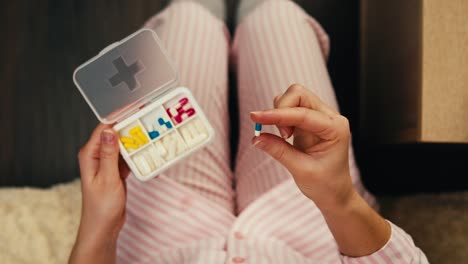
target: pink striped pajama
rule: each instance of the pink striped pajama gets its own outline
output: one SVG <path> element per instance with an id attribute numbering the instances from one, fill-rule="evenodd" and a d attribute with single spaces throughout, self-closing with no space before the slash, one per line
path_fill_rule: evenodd
<path id="1" fill-rule="evenodd" d="M 402 263 L 427 262 L 425 256 L 414 244 L 410 236 L 393 224 L 391 239 L 383 248 L 371 255 L 358 258 L 342 256 L 320 212 L 315 205 L 300 192 L 286 169 L 265 154 L 249 145 L 254 129 L 248 113 L 255 110 L 271 108 L 274 96 L 282 92 L 292 83 L 300 83 L 311 89 L 327 103 L 338 108 L 325 63 L 329 50 L 328 37 L 317 22 L 291 1 L 265 1 L 238 26 L 232 46 L 224 24 L 199 5 L 190 1 L 173 3 L 161 13 L 149 20 L 146 26 L 155 30 L 161 38 L 178 67 L 181 79 L 180 84 L 191 89 L 217 133 L 213 143 L 153 180 L 143 183 L 130 176 L 127 181 L 127 219 L 119 237 L 117 254 L 119 263 Z M 240 140 L 234 173 L 230 170 L 228 103 L 228 83 L 227 76 L 229 55 L 235 64 L 238 80 L 240 128 Z M 350 147 L 350 165 L 353 181 L 359 191 L 370 204 L 375 205 L 375 200 L 364 188 L 359 179 L 359 173 Z M 273 132 L 273 128 L 265 126 L 264 131 Z"/>

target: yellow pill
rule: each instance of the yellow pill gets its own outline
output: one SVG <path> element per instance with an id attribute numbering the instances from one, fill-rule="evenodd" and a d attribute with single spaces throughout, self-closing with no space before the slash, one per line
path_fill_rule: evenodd
<path id="1" fill-rule="evenodd" d="M 145 138 L 140 137 L 139 136 L 140 140 L 142 140 L 144 144 L 148 143 L 150 141 Z"/>
<path id="2" fill-rule="evenodd" d="M 138 131 L 132 130 L 130 130 L 129 133 L 134 139 L 137 134 L 138 136 Z"/>
<path id="3" fill-rule="evenodd" d="M 135 140 L 129 137 L 121 137 L 120 139 L 122 143 L 129 143 L 134 144 L 135 142 Z"/>
<path id="4" fill-rule="evenodd" d="M 144 145 L 145 143 L 145 141 L 141 139 L 138 135 L 134 135 L 133 138 L 134 139 L 136 140 L 139 145 Z"/>
<path id="5" fill-rule="evenodd" d="M 139 146 L 135 144 L 131 143 L 125 143 L 124 146 L 125 148 L 129 149 L 129 148 L 133 149 L 137 149 Z"/>
<path id="6" fill-rule="evenodd" d="M 138 137 L 146 143 L 149 141 L 147 137 L 141 132 L 139 132 L 135 135 Z"/>
<path id="7" fill-rule="evenodd" d="M 142 131 L 142 130 L 141 126 L 137 126 L 135 127 L 131 129 L 130 128 L 130 132 L 129 130 L 130 134 L 132 134 L 136 133 L 140 131 Z"/>

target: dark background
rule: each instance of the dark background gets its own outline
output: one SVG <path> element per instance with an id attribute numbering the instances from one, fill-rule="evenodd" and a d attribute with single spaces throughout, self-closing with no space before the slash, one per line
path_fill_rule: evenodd
<path id="1" fill-rule="evenodd" d="M 0 53 L 2 60 L 0 67 L 0 165 L 0 186 L 35 186 L 46 187 L 56 183 L 69 181 L 79 176 L 76 154 L 97 124 L 97 119 L 72 82 L 72 72 L 77 66 L 96 54 L 108 44 L 121 39 L 141 27 L 145 20 L 163 8 L 169 1 L 141 0 L 136 1 L 52 0 L 17 0 L 0 3 L 1 31 Z M 468 188 L 468 174 L 466 168 L 468 161 L 468 146 L 453 144 L 427 144 L 379 145 L 368 142 L 359 135 L 359 1 L 318 0 L 308 1 L 297 1 L 321 23 L 331 37 L 332 49 L 328 66 L 343 114 L 350 119 L 357 159 L 362 172 L 365 185 L 377 194 L 391 194 L 436 191 L 460 190 Z M 230 0 L 228 6 L 231 32 L 233 27 L 232 19 L 237 1 Z M 235 96 L 235 78 L 231 78 L 231 95 Z M 236 103 L 229 106 L 236 121 Z M 234 143 L 238 135 L 234 126 L 231 135 Z"/>

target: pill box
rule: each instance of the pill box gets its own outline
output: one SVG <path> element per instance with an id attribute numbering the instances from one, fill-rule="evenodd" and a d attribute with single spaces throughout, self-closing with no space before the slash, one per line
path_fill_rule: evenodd
<path id="1" fill-rule="evenodd" d="M 97 117 L 102 123 L 115 124 L 113 128 L 118 132 L 120 149 L 121 153 L 134 175 L 140 180 L 145 181 L 155 177 L 162 172 L 208 144 L 214 136 L 214 131 L 201 108 L 188 88 L 178 86 L 178 72 L 155 32 L 149 29 L 141 29 L 122 40 L 114 43 L 104 49 L 97 55 L 78 67 L 75 71 L 73 77 L 75 84 Z"/>

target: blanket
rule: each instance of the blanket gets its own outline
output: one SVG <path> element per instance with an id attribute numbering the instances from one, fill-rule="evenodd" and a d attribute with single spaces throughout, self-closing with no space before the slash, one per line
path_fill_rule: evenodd
<path id="1" fill-rule="evenodd" d="M 0 263 L 66 263 L 75 239 L 77 229 L 79 224 L 81 208 L 81 200 L 80 181 L 76 180 L 69 183 L 56 185 L 49 189 L 27 188 L 0 188 L 0 226 L 2 230 L 0 234 Z"/>
<path id="2" fill-rule="evenodd" d="M 31 188 L 0 188 L 0 263 L 10 264 L 41 263 L 53 264 L 58 263 L 66 263 L 75 239 L 80 219 L 81 205 L 81 198 L 80 181 L 76 180 L 69 183 L 59 184 L 47 189 Z M 425 252 L 431 263 L 466 263 L 468 255 L 468 191 L 455 193 L 416 194 L 403 196 L 379 197 L 383 216 L 401 227 L 411 235 L 419 247 Z"/>

